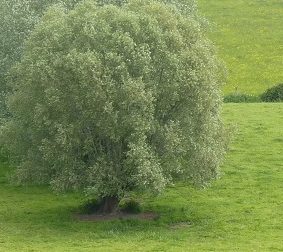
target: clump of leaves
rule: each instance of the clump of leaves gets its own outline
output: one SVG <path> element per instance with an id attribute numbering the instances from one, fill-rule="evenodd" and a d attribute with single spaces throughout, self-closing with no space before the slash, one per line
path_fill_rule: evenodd
<path id="1" fill-rule="evenodd" d="M 36 0 L 38 1 L 30 0 L 0 0 L 0 51 L 0 126 L 1 124 L 1 117 L 5 118 L 9 116 L 9 114 L 5 104 L 6 94 L 11 90 L 7 84 L 7 75 L 10 70 L 21 58 L 24 46 L 24 41 L 28 38 L 36 24 L 39 23 L 41 18 L 49 7 L 55 4 L 59 4 L 66 9 L 72 9 L 80 0 Z"/>
<path id="2" fill-rule="evenodd" d="M 142 208 L 140 202 L 136 199 L 131 197 L 129 198 L 123 198 L 119 203 L 119 207 L 120 211 L 127 213 L 137 214 L 138 213 L 142 212 Z"/>

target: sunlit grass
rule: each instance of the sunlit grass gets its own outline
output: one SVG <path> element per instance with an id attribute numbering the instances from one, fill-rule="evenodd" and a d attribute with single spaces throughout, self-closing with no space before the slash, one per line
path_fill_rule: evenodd
<path id="1" fill-rule="evenodd" d="M 199 0 L 199 6 L 202 12 L 214 25 L 211 37 L 217 46 L 220 55 L 226 63 L 228 70 L 228 83 L 224 89 L 225 94 L 234 92 L 238 92 L 250 94 L 257 94 L 261 93 L 268 88 L 276 84 L 283 82 L 283 17 L 283 1 L 279 0 L 216 0 Z"/>

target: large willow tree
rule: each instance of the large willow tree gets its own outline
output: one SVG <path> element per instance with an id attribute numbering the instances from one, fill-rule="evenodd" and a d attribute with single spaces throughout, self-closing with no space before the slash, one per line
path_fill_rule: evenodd
<path id="1" fill-rule="evenodd" d="M 205 36 L 194 8 L 185 12 L 173 4 L 146 0 L 132 0 L 121 4 L 101 4 L 101 1 L 87 1 L 80 4 L 73 10 L 68 12 L 57 6 L 48 11 L 27 42 L 21 62 L 12 70 L 10 81 L 13 92 L 9 99 L 8 105 L 12 118 L 2 128 L 2 136 L 18 168 L 15 177 L 19 183 L 49 183 L 56 190 L 62 191 L 71 189 L 84 190 L 100 198 L 104 204 L 102 211 L 112 211 L 119 198 L 129 191 L 138 190 L 162 191 L 166 185 L 177 180 L 185 180 L 203 185 L 218 176 L 218 168 L 224 153 L 224 131 L 220 116 L 221 100 L 220 87 L 222 70 L 211 43 Z"/>

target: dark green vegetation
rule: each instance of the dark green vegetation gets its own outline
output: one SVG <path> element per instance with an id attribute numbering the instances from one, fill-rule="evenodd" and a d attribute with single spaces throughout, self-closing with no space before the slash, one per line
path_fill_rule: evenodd
<path id="1" fill-rule="evenodd" d="M 237 92 L 226 95 L 224 97 L 223 101 L 226 103 L 246 103 L 265 102 L 282 102 L 283 100 L 283 83 L 281 83 L 269 88 L 259 95 L 253 95 L 245 94 Z"/>
<path id="2" fill-rule="evenodd" d="M 283 57 L 282 43 L 283 39 L 283 2 L 280 0 L 236 0 L 199 0 L 199 5 L 202 13 L 211 21 L 215 24 L 211 38 L 216 44 L 222 57 L 227 65 L 228 71 L 228 84 L 224 89 L 226 94 L 237 92 L 247 94 L 261 94 L 268 88 L 282 82 L 283 78 L 283 71 L 282 67 Z M 218 31 L 216 33 L 214 28 Z"/>
<path id="3" fill-rule="evenodd" d="M 129 198 L 124 198 L 120 201 L 119 206 L 122 212 L 129 213 L 138 213 L 142 212 L 142 208 L 140 202 L 134 197 L 127 197 Z"/>
<path id="4" fill-rule="evenodd" d="M 245 94 L 239 93 L 232 93 L 228 95 L 225 95 L 223 101 L 226 103 L 251 103 L 260 102 L 261 100 L 259 96 Z"/>
<path id="5" fill-rule="evenodd" d="M 260 96 L 261 100 L 267 102 L 282 102 L 283 100 L 283 83 L 282 83 L 268 89 Z"/>
<path id="6" fill-rule="evenodd" d="M 283 84 L 278 84 L 274 86 L 270 88 L 269 88 L 261 94 L 259 95 L 254 95 L 239 93 L 237 92 L 226 95 L 224 97 L 223 101 L 226 103 L 248 103 L 267 102 L 282 102 L 283 100 Z"/>
<path id="7" fill-rule="evenodd" d="M 51 193 L 47 188 L 35 187 L 17 187 L 9 185 L 4 175 L 8 172 L 8 166 L 1 163 L 0 192 L 0 251 L 138 251 L 282 251 L 283 219 L 283 189 L 282 185 L 283 175 L 283 125 L 283 104 L 225 104 L 224 115 L 227 123 L 236 124 L 237 132 L 227 159 L 222 168 L 223 174 L 221 179 L 217 181 L 209 188 L 205 190 L 197 190 L 188 186 L 178 185 L 169 189 L 162 195 L 155 199 L 143 198 L 143 207 L 147 210 L 153 210 L 161 215 L 158 221 L 116 221 L 100 223 L 82 223 L 72 219 L 71 213 L 80 203 L 80 195 L 69 194 L 58 196 Z"/>

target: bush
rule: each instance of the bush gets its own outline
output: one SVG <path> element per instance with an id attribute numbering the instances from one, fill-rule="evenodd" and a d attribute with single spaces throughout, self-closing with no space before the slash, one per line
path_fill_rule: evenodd
<path id="1" fill-rule="evenodd" d="M 222 66 L 215 55 L 212 43 L 206 38 L 196 13 L 186 15 L 175 6 L 157 1 L 129 0 L 129 3 L 117 6 L 94 1 L 84 1 L 69 12 L 57 6 L 49 10 L 35 29 L 27 42 L 21 62 L 15 66 L 11 74 L 11 86 L 13 90 L 8 102 L 9 112 L 13 115 L 2 128 L 3 140 L 18 166 L 15 177 L 21 183 L 27 182 L 49 184 L 58 192 L 70 189 L 83 190 L 103 200 L 106 207 L 115 202 L 126 193 L 136 190 L 149 190 L 156 193 L 161 192 L 167 185 L 176 180 L 181 179 L 204 185 L 218 176 L 218 168 L 225 152 L 225 132 L 220 114 L 222 102 L 220 90 L 222 82 Z"/>
<path id="2" fill-rule="evenodd" d="M 263 102 L 282 102 L 283 100 L 283 83 L 281 83 L 266 90 L 260 97 Z"/>
<path id="3" fill-rule="evenodd" d="M 133 198 L 124 198 L 120 201 L 119 206 L 119 208 L 122 212 L 136 214 L 136 213 L 140 213 L 142 210 L 141 204 L 135 199 Z"/>
<path id="4" fill-rule="evenodd" d="M 245 94 L 238 93 L 234 93 L 232 94 L 231 94 L 224 96 L 224 102 L 227 103 L 253 103 L 260 102 L 260 98 L 257 96 Z"/>

